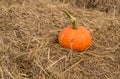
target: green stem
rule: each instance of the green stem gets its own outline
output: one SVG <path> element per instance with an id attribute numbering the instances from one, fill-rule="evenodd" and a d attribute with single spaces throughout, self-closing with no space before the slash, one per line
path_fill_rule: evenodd
<path id="1" fill-rule="evenodd" d="M 71 20 L 73 27 L 73 29 L 77 29 L 78 27 L 76 23 L 76 18 L 71 15 L 68 11 L 64 10 L 63 11 Z"/>

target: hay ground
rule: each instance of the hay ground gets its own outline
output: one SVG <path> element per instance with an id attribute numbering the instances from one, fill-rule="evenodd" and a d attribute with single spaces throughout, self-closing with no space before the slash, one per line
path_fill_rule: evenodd
<path id="1" fill-rule="evenodd" d="M 105 0 L 101 0 L 101 3 L 97 0 L 86 0 L 86 2 L 83 0 L 73 0 L 75 1 L 69 0 L 50 0 L 52 1 L 46 0 L 1 0 L 0 3 L 0 79 L 120 79 L 120 14 L 120 4 L 119 0 L 108 0 L 107 5 Z M 62 12 L 63 8 L 67 10 L 73 15 L 77 18 L 77 23 L 86 27 L 90 32 L 92 36 L 92 43 L 91 47 L 87 50 L 82 52 L 73 51 L 69 49 L 64 48 L 60 46 L 57 40 L 57 37 L 60 30 L 70 24 L 68 17 Z M 85 4 L 87 5 L 82 5 Z"/>

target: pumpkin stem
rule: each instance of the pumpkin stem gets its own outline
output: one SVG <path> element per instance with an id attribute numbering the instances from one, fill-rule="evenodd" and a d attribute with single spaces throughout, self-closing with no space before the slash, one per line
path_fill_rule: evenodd
<path id="1" fill-rule="evenodd" d="M 78 28 L 76 22 L 76 18 L 71 15 L 68 11 L 64 10 L 63 11 L 71 20 L 73 27 L 73 29 L 77 29 Z"/>

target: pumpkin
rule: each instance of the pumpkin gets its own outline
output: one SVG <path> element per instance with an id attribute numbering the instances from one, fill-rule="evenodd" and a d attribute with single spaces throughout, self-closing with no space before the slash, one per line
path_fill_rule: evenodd
<path id="1" fill-rule="evenodd" d="M 65 10 L 63 10 L 66 15 L 71 19 L 72 25 L 70 26 L 68 26 L 62 29 L 63 30 L 59 33 L 58 38 L 58 40 L 61 46 L 63 46 L 63 47 L 71 49 L 77 51 L 83 51 L 89 48 L 91 44 L 91 36 L 89 32 L 85 27 L 81 26 L 77 26 L 76 22 L 76 18 L 71 15 Z"/>

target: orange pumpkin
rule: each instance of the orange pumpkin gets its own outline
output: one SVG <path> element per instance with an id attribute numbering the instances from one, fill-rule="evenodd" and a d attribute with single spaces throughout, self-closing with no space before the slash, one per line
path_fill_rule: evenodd
<path id="1" fill-rule="evenodd" d="M 76 18 L 71 15 L 66 11 L 64 9 L 64 11 L 68 16 L 71 20 L 72 22 L 72 26 L 68 26 L 63 29 L 62 30 L 59 34 L 58 36 L 58 40 L 60 44 L 61 45 L 66 48 L 73 49 L 71 50 L 81 51 L 85 50 L 89 48 L 91 44 L 91 36 L 89 32 L 85 27 L 81 26 L 77 26 L 76 23 Z"/>

